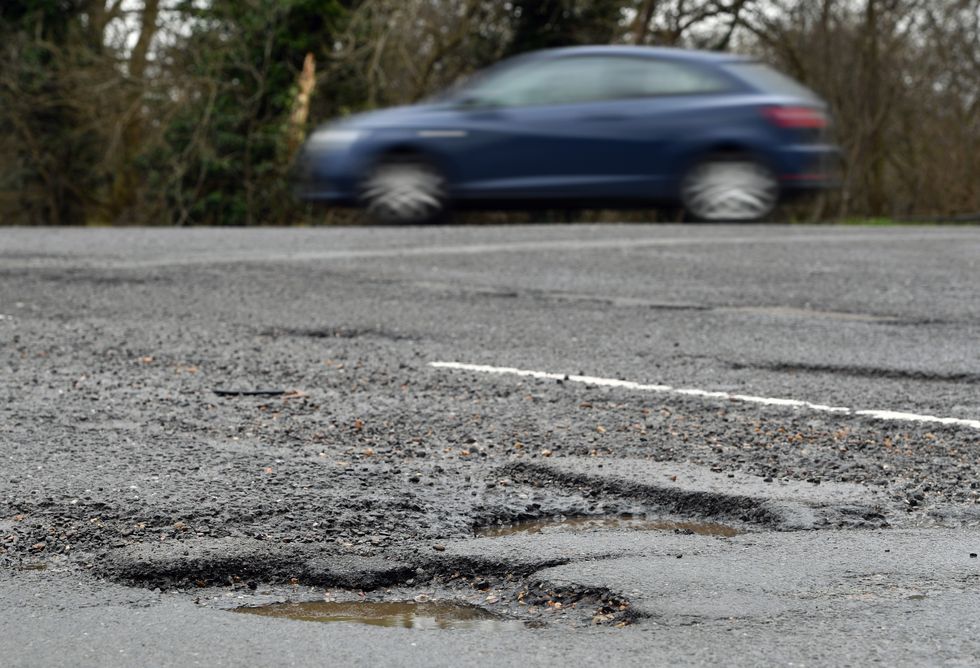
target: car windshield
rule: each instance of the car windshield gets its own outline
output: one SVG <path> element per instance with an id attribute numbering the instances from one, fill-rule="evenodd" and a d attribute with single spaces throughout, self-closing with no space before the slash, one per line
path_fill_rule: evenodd
<path id="1" fill-rule="evenodd" d="M 446 88 L 432 95 L 426 101 L 433 102 L 463 101 L 476 99 L 478 91 L 496 79 L 504 77 L 509 73 L 529 66 L 534 60 L 526 56 L 516 56 L 471 73 L 460 76 Z"/>

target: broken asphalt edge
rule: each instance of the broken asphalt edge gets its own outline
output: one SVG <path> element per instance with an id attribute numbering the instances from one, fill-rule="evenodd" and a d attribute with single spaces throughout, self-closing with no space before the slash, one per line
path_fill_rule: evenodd
<path id="1" fill-rule="evenodd" d="M 795 531 L 829 528 L 886 528 L 890 526 L 880 505 L 768 498 L 760 494 L 732 493 L 681 482 L 659 483 L 649 479 L 639 480 L 616 475 L 579 472 L 544 463 L 526 462 L 515 462 L 501 469 L 501 473 L 525 484 L 556 485 L 572 488 L 587 488 L 593 492 L 638 500 L 655 510 L 672 514 L 741 522 L 770 530 Z"/>

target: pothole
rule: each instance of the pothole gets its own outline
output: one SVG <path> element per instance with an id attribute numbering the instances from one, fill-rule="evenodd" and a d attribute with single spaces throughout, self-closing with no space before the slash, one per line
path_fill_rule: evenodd
<path id="1" fill-rule="evenodd" d="M 581 531 L 617 529 L 637 531 L 674 531 L 701 535 L 729 537 L 736 536 L 740 532 L 733 527 L 716 523 L 655 519 L 640 515 L 623 515 L 619 516 L 601 516 L 553 517 L 485 527 L 476 530 L 476 537 L 500 537 L 517 534 L 536 534 L 552 530 Z"/>
<path id="2" fill-rule="evenodd" d="M 393 628 L 403 628 L 423 630 L 476 630 L 497 632 L 523 629 L 526 625 L 520 620 L 503 618 L 483 609 L 474 606 L 449 602 L 415 602 L 411 601 L 391 602 L 341 602 L 317 601 L 305 602 L 279 603 L 265 606 L 236 608 L 234 612 L 277 618 L 311 622 L 332 623 L 348 623 Z"/>

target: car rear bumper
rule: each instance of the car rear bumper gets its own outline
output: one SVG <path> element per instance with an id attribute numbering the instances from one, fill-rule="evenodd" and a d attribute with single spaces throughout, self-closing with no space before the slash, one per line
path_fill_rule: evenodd
<path id="1" fill-rule="evenodd" d="M 839 188 L 841 184 L 841 154 L 839 149 L 834 145 L 816 144 L 814 145 L 796 145 L 787 147 L 780 151 L 776 161 L 776 170 L 782 189 L 788 193 Z"/>

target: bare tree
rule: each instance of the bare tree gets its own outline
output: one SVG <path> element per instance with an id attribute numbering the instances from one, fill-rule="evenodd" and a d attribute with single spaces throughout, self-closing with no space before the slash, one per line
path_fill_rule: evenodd
<path id="1" fill-rule="evenodd" d="M 529 0 L 209 0 L 206 4 L 179 0 L 79 0 L 69 3 L 38 3 L 42 13 L 17 13 L 10 4 L 0 6 L 0 217 L 6 222 L 70 224 L 92 222 L 288 222 L 296 211 L 288 196 L 288 163 L 308 126 L 339 114 L 418 100 L 511 53 L 547 44 L 595 41 L 737 50 L 756 55 L 813 88 L 830 104 L 844 158 L 843 189 L 800 214 L 816 218 L 860 215 L 935 216 L 980 213 L 980 0 L 543 0 L 539 5 Z"/>
<path id="2" fill-rule="evenodd" d="M 629 30 L 629 41 L 637 45 L 652 44 L 667 46 L 692 46 L 706 48 L 725 48 L 741 23 L 741 15 L 746 8 L 754 4 L 757 0 L 641 0 L 631 10 L 635 16 Z"/>
<path id="3" fill-rule="evenodd" d="M 835 215 L 885 215 L 950 214 L 980 210 L 976 155 L 979 138 L 976 119 L 980 72 L 977 62 L 980 43 L 980 2 L 973 0 L 827 0 L 815 3 L 792 0 L 770 0 L 743 16 L 742 48 L 752 50 L 810 86 L 830 102 L 837 123 L 835 131 L 844 151 L 844 184 Z"/>

